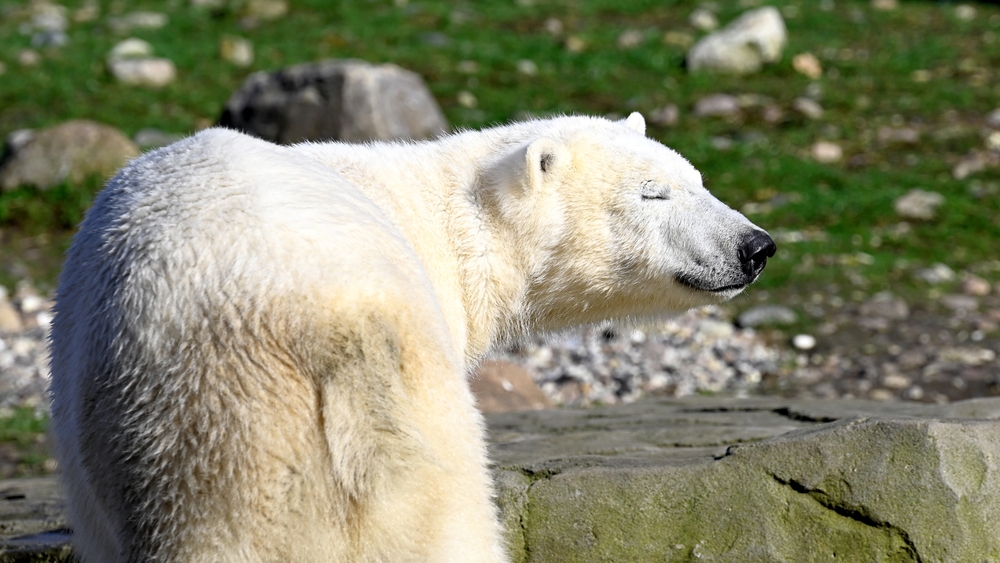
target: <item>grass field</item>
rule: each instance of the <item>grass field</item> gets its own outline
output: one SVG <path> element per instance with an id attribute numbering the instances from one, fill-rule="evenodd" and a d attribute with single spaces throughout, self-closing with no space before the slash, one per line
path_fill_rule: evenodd
<path id="1" fill-rule="evenodd" d="M 780 249 L 751 295 L 806 295 L 817 290 L 857 301 L 885 288 L 918 301 L 932 289 L 913 273 L 938 262 L 1000 282 L 1000 170 L 992 167 L 958 180 L 951 170 L 962 158 L 1000 142 L 984 124 L 984 117 L 1000 103 L 1000 5 L 903 0 L 895 11 L 878 11 L 862 0 L 787 1 L 776 4 L 785 16 L 790 38 L 782 60 L 749 77 L 693 75 L 684 69 L 685 41 L 703 36 L 687 20 L 698 5 L 710 5 L 723 25 L 759 1 L 586 0 L 507 0 L 495 2 L 291 0 L 287 16 L 247 26 L 244 2 L 229 2 L 218 8 L 195 7 L 182 0 L 88 3 L 66 0 L 69 44 L 62 47 L 37 49 L 42 58 L 36 66 L 21 66 L 18 59 L 31 45 L 26 1 L 3 4 L 0 14 L 0 135 L 81 117 L 108 123 L 130 135 L 146 127 L 187 134 L 215 122 L 228 96 L 250 72 L 328 58 L 353 58 L 398 64 L 422 74 L 454 127 L 479 128 L 533 114 L 573 113 L 626 115 L 633 110 L 649 115 L 668 104 L 677 104 L 681 118 L 671 127 L 651 125 L 648 133 L 684 154 L 703 172 L 710 190 L 777 236 Z M 97 180 L 40 193 L 28 187 L 0 195 L 0 283 L 9 287 L 27 276 L 43 290 L 51 289 L 68 238 L 101 183 Z M 160 90 L 122 86 L 108 74 L 103 60 L 114 44 L 129 36 L 141 37 L 178 65 L 178 81 Z M 0 442 L 17 446 L 20 473 L 40 470 L 38 433 L 46 423 L 26 410 L 0 415 Z M 914 188 L 937 192 L 947 199 L 934 220 L 904 223 L 894 212 L 893 200 Z M 731 118 L 694 117 L 694 102 L 714 93 L 738 94 L 749 106 Z M 170 22 L 161 29 L 117 33 L 108 20 L 136 9 L 167 13 Z M 218 56 L 219 40 L 234 36 L 252 40 L 257 56 L 251 68 L 238 68 Z M 843 161 L 823 165 L 809 156 L 810 145 L 821 140 L 836 142 L 845 150 Z M 794 71 L 791 57 L 807 51 L 820 58 L 825 74 L 814 81 Z M 826 113 L 813 121 L 792 111 L 793 100 L 806 94 L 819 101 Z M 761 117 L 767 104 L 783 108 L 785 117 L 775 122 Z M 906 128 L 918 132 L 918 140 L 892 141 L 892 132 Z M 631 48 L 618 47 L 619 36 L 628 31 L 642 40 Z M 74 22 L 84 7 L 95 17 Z"/>
<path id="2" fill-rule="evenodd" d="M 378 1 L 340 2 L 292 0 L 287 16 L 247 27 L 240 2 L 212 9 L 175 1 L 99 2 L 97 19 L 70 24 L 68 46 L 42 49 L 39 65 L 25 68 L 17 62 L 20 52 L 31 47 L 31 36 L 20 29 L 26 19 L 22 4 L 8 5 L 0 22 L 0 60 L 7 67 L 0 86 L 0 134 L 27 127 L 45 127 L 74 117 L 111 123 L 129 134 L 147 126 L 186 134 L 216 121 L 227 98 L 249 72 L 327 58 L 359 58 L 374 62 L 393 62 L 423 75 L 454 127 L 479 128 L 528 114 L 575 113 L 624 115 L 631 111 L 650 113 L 670 102 L 680 107 L 680 120 L 670 128 L 650 126 L 650 134 L 680 151 L 702 170 L 710 189 L 733 207 L 753 211 L 751 218 L 786 241 L 758 287 L 815 289 L 835 284 L 838 291 L 922 291 L 911 271 L 938 261 L 997 280 L 996 246 L 1000 233 L 999 172 L 993 169 L 956 181 L 950 170 L 966 153 L 985 148 L 983 117 L 1000 104 L 1000 6 L 974 3 L 975 17 L 967 20 L 969 6 L 934 2 L 902 2 L 895 11 L 875 11 L 867 1 L 780 2 L 790 33 L 782 61 L 748 77 L 691 75 L 683 67 L 685 48 L 663 37 L 701 36 L 687 21 L 697 2 L 661 0 L 529 0 L 494 2 Z M 77 223 L 98 183 L 37 194 L 31 188 L 0 195 L 0 224 L 5 255 L 0 284 L 29 275 L 44 287 L 53 279 L 67 230 Z M 131 31 L 178 65 L 179 80 L 159 91 L 116 84 L 102 62 L 113 45 L 125 37 L 107 25 L 109 18 L 140 8 L 169 15 L 165 28 Z M 696 118 L 690 111 L 699 97 L 725 92 L 785 108 L 785 118 L 775 123 L 762 120 L 760 107 L 751 107 L 735 118 Z M 939 192 L 947 198 L 936 220 L 902 226 L 892 207 L 893 200 L 914 187 Z M 248 70 L 220 60 L 217 42 L 228 35 L 252 40 L 257 58 Z M 846 155 L 841 163 L 821 164 L 809 157 L 808 148 L 818 139 L 838 142 Z M 807 51 L 817 55 L 824 66 L 824 76 L 813 81 L 792 69 L 791 57 Z M 826 109 L 820 120 L 805 119 L 790 109 L 795 98 L 809 93 Z M 921 133 L 915 144 L 879 141 L 879 127 L 912 127 Z M 724 24 L 758 1 L 710 3 Z M 643 40 L 631 49 L 619 48 L 617 38 L 627 30 L 639 31 Z M 537 73 L 520 72 L 518 62 L 532 60 Z M 69 18 L 83 3 L 67 1 Z M 577 53 L 567 43 L 584 46 Z"/>

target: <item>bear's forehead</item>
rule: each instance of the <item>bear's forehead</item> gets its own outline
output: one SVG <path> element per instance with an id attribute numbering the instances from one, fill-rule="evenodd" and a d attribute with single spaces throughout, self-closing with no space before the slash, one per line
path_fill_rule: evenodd
<path id="1" fill-rule="evenodd" d="M 700 187 L 702 183 L 702 178 L 700 173 L 689 161 L 672 149 L 654 140 L 636 135 L 627 135 L 615 140 L 615 150 L 618 162 L 625 163 L 631 170 L 632 174 L 643 176 L 642 181 L 662 182 L 675 187 Z"/>

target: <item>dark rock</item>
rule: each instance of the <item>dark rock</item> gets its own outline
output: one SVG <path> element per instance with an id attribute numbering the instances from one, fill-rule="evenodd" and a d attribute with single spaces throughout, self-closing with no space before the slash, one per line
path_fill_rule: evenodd
<path id="1" fill-rule="evenodd" d="M 337 140 L 351 142 L 398 139 L 419 139 L 433 137 L 446 131 L 449 127 L 438 105 L 419 75 L 390 64 L 373 65 L 357 60 L 330 60 L 285 68 L 274 72 L 258 72 L 249 76 L 239 90 L 231 96 L 218 123 L 222 126 L 233 128 L 270 141 L 286 144 L 304 141 Z"/>

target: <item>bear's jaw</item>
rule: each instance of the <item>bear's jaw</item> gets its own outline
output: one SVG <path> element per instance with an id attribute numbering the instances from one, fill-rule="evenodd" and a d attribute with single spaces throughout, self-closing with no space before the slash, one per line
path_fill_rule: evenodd
<path id="1" fill-rule="evenodd" d="M 728 300 L 742 292 L 747 287 L 756 280 L 756 276 L 744 283 L 739 283 L 717 286 L 710 286 L 703 280 L 691 275 L 690 274 L 677 274 L 674 278 L 677 283 L 689 289 L 702 293 L 714 294 L 723 300 Z"/>

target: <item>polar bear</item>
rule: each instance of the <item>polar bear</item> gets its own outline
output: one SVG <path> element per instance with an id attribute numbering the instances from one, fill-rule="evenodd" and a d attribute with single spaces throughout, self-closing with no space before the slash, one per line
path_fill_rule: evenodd
<path id="1" fill-rule="evenodd" d="M 524 122 L 417 143 L 275 145 L 232 131 L 214 128 L 136 159 L 112 179 L 96 199 L 71 246 L 60 283 L 52 332 L 52 418 L 76 551 L 84 562 L 502 562 L 506 558 L 492 497 L 483 424 L 466 381 L 469 368 L 496 344 L 536 331 L 549 331 L 583 323 L 660 315 L 731 298 L 755 280 L 776 247 L 765 232 L 708 194 L 696 169 L 674 151 L 646 137 L 641 114 L 620 121 L 578 116 Z"/>

